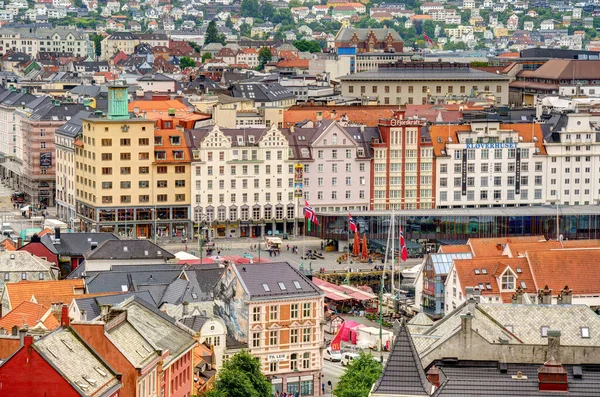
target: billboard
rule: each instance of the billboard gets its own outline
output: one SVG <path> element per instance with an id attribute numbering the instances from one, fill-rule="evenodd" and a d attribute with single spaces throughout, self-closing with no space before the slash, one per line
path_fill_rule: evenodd
<path id="1" fill-rule="evenodd" d="M 43 152 L 45 153 L 40 153 L 40 166 L 44 168 L 47 168 L 52 166 L 52 153 L 50 152 Z"/>

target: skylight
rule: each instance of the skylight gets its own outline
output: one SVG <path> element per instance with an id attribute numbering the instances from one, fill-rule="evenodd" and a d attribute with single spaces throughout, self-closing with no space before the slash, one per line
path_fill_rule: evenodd
<path id="1" fill-rule="evenodd" d="M 540 330 L 542 338 L 543 337 L 547 337 L 548 329 L 549 331 L 549 326 L 541 326 Z"/>
<path id="2" fill-rule="evenodd" d="M 520 268 L 516 268 L 516 272 L 518 273 L 522 273 L 522 269 Z"/>
<path id="3" fill-rule="evenodd" d="M 509 332 L 513 333 L 514 329 L 512 325 L 506 325 L 503 327 L 509 331 Z"/>
<path id="4" fill-rule="evenodd" d="M 269 292 L 270 292 L 270 289 L 268 285 L 266 284 L 262 284 L 264 291 Z"/>
<path id="5" fill-rule="evenodd" d="M 483 283 L 479 283 L 478 285 L 480 290 L 484 290 L 484 284 Z"/>
<path id="6" fill-rule="evenodd" d="M 487 269 L 483 268 L 482 267 L 481 272 L 482 274 L 486 275 L 487 273 Z"/>
<path id="7" fill-rule="evenodd" d="M 490 283 L 486 283 L 486 288 L 487 290 L 491 290 L 492 288 L 492 287 Z"/>
<path id="8" fill-rule="evenodd" d="M 477 275 L 481 274 L 480 273 L 480 270 L 478 269 L 474 269 L 474 273 Z"/>
<path id="9" fill-rule="evenodd" d="M 520 284 L 521 288 L 525 289 L 527 288 L 526 285 L 525 281 L 520 281 Z"/>
<path id="10" fill-rule="evenodd" d="M 581 327 L 581 337 L 584 338 L 590 338 L 589 327 Z"/>
<path id="11" fill-rule="evenodd" d="M 299 282 L 297 281 L 293 281 L 294 285 L 296 288 L 297 289 L 302 289 L 302 288 Z"/>
<path id="12" fill-rule="evenodd" d="M 278 282 L 279 288 L 283 291 L 287 290 L 286 289 L 286 287 L 284 283 L 282 282 Z"/>

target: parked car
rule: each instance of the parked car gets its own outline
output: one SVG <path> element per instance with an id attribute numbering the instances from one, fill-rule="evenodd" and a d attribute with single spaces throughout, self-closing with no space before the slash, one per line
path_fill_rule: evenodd
<path id="1" fill-rule="evenodd" d="M 353 360 L 359 357 L 359 355 L 358 353 L 350 352 L 344 352 L 342 355 L 341 364 L 344 366 L 346 366 L 350 364 Z"/>
<path id="2" fill-rule="evenodd" d="M 342 360 L 342 353 L 339 351 L 332 351 L 330 346 L 325 351 L 323 356 L 324 360 L 326 360 L 334 362 L 338 362 Z"/>

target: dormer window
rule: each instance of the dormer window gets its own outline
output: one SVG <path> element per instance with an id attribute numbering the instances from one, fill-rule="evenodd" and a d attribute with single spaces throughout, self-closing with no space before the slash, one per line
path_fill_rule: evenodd
<path id="1" fill-rule="evenodd" d="M 502 290 L 514 290 L 515 286 L 515 276 L 509 271 L 507 271 L 502 277 Z"/>

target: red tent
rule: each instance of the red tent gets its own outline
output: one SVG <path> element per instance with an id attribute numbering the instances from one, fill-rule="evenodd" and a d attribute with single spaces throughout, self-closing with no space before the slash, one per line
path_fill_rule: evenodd
<path id="1" fill-rule="evenodd" d="M 360 239 L 358 233 L 354 233 L 354 237 L 353 250 L 352 254 L 357 257 L 360 253 Z"/>

